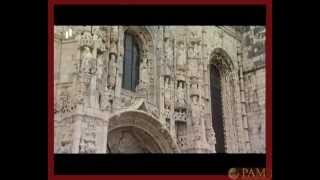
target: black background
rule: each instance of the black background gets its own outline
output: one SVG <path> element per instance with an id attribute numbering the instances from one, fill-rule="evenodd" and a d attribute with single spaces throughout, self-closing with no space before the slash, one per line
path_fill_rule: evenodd
<path id="1" fill-rule="evenodd" d="M 177 5 L 166 6 L 164 5 L 148 5 L 120 6 L 115 5 L 109 6 L 99 5 L 80 5 L 76 6 L 70 5 L 66 6 L 62 5 L 55 5 L 54 10 L 54 21 L 55 25 L 266 25 L 266 10 L 264 5 L 247 6 L 243 5 L 239 6 L 231 5 L 215 5 L 217 6 L 209 5 L 183 5 L 185 6 Z"/>

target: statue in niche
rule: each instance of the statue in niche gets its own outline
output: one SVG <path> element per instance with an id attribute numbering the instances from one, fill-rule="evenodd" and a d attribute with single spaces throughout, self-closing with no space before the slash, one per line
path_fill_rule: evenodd
<path id="1" fill-rule="evenodd" d="M 185 49 L 184 44 L 185 43 L 181 42 L 178 44 L 177 57 L 177 68 L 180 69 L 184 69 L 186 64 L 186 53 Z"/>
<path id="2" fill-rule="evenodd" d="M 164 46 L 165 54 L 165 63 L 169 65 L 170 67 L 172 63 L 173 54 L 173 51 L 171 46 L 170 44 L 170 40 L 166 40 L 164 45 L 165 47 Z"/>
<path id="3" fill-rule="evenodd" d="M 88 73 L 90 73 L 91 67 L 90 68 L 91 63 L 90 61 L 94 58 L 91 52 L 89 47 L 85 46 L 81 56 L 81 72 Z"/>
<path id="4" fill-rule="evenodd" d="M 164 96 L 164 105 L 166 109 L 171 109 L 171 101 L 170 86 L 170 80 L 167 76 L 165 79 L 164 90 L 165 95 Z"/>
<path id="5" fill-rule="evenodd" d="M 185 95 L 184 88 L 182 87 L 183 83 L 183 82 L 180 81 L 178 84 L 177 93 L 177 104 L 179 108 L 182 108 L 186 106 Z"/>
<path id="6" fill-rule="evenodd" d="M 81 138 L 79 146 L 79 152 L 81 153 L 85 153 L 86 151 L 86 143 L 85 143 L 83 138 Z"/>
<path id="7" fill-rule="evenodd" d="M 142 57 L 142 61 L 140 67 L 140 87 L 143 88 L 147 88 L 147 84 L 149 83 L 148 68 L 148 64 L 147 59 L 145 56 L 143 59 Z"/>
<path id="8" fill-rule="evenodd" d="M 199 97 L 197 96 L 192 96 L 192 101 L 191 105 L 192 111 L 192 125 L 195 126 L 199 126 L 200 124 L 201 108 L 199 104 Z"/>
<path id="9" fill-rule="evenodd" d="M 102 94 L 105 88 L 107 79 L 107 64 L 105 62 L 107 61 L 106 57 L 107 57 L 105 53 L 104 54 L 98 57 L 97 60 L 97 74 L 96 72 L 97 77 L 96 81 L 97 81 L 96 85 L 97 95 L 97 100 L 99 103 L 100 104 Z"/>
<path id="10" fill-rule="evenodd" d="M 103 73 L 105 65 L 106 55 L 104 54 L 100 55 L 99 55 L 97 59 L 97 69 L 96 76 L 97 74 L 97 79 L 101 80 L 102 78 Z"/>
<path id="11" fill-rule="evenodd" d="M 116 26 L 112 26 L 111 28 L 110 47 L 110 52 L 113 53 L 117 53 L 117 49 L 118 35 L 118 27 Z"/>
<path id="12" fill-rule="evenodd" d="M 194 58 L 195 56 L 195 47 L 194 46 L 190 46 L 188 49 L 188 58 Z"/>
<path id="13" fill-rule="evenodd" d="M 195 51 L 194 53 L 195 57 L 200 57 L 201 49 L 201 47 L 199 43 L 196 43 L 194 47 Z"/>
<path id="14" fill-rule="evenodd" d="M 114 89 L 116 84 L 116 80 L 117 68 L 116 55 L 112 53 L 111 55 L 110 53 L 110 58 L 108 66 L 108 89 Z"/>

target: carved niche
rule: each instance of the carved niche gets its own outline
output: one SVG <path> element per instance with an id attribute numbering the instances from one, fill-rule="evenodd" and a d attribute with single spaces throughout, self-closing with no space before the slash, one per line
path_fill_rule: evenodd
<path id="1" fill-rule="evenodd" d="M 186 103 L 185 90 L 186 86 L 184 81 L 178 81 L 177 86 L 176 93 L 176 97 L 175 110 L 180 111 L 186 109 Z"/>
<path id="2" fill-rule="evenodd" d="M 177 55 L 176 59 L 177 65 L 176 64 L 177 70 L 185 71 L 186 67 L 187 60 L 186 55 L 186 50 L 184 41 L 180 40 L 177 43 Z"/>
<path id="3" fill-rule="evenodd" d="M 108 65 L 108 89 L 115 89 L 116 83 L 117 71 L 118 71 L 116 58 L 116 54 L 112 53 L 110 55 L 110 59 Z"/>
<path id="4" fill-rule="evenodd" d="M 173 57 L 173 53 L 172 40 L 170 39 L 165 39 L 164 42 L 164 63 L 170 67 L 172 66 Z"/>
<path id="5" fill-rule="evenodd" d="M 147 57 L 147 56 L 148 55 L 144 54 L 141 60 L 140 69 L 140 78 L 139 89 L 144 89 L 148 88 L 149 82 L 149 63 Z"/>

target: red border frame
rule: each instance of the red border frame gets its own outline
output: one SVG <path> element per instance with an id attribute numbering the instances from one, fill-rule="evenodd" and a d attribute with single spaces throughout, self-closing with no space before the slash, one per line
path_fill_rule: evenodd
<path id="1" fill-rule="evenodd" d="M 272 0 L 197 0 L 155 0 L 151 1 L 145 0 L 48 0 L 48 180 L 99 180 L 112 179 L 116 180 L 131 179 L 147 180 L 151 179 L 155 180 L 166 179 L 173 179 L 180 178 L 186 180 L 196 179 L 201 177 L 204 180 L 221 179 L 230 180 L 229 176 L 213 175 L 160 175 L 104 175 L 54 175 L 54 159 L 53 161 L 54 154 L 53 150 L 54 130 L 53 120 L 54 116 L 53 109 L 53 102 L 54 72 L 53 68 L 54 34 L 54 24 L 53 19 L 54 15 L 53 8 L 55 4 L 111 4 L 128 4 L 132 5 L 139 4 L 154 4 L 158 5 L 163 4 L 170 5 L 177 4 L 192 5 L 207 4 L 222 5 L 220 4 L 229 5 L 233 4 L 242 5 L 254 5 L 258 4 L 266 5 L 266 30 L 267 34 L 266 35 L 266 138 L 267 174 L 270 175 L 268 179 L 272 179 Z"/>

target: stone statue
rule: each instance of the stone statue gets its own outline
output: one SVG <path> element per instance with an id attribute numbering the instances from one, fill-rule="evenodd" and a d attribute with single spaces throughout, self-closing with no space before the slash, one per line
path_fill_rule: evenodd
<path id="1" fill-rule="evenodd" d="M 182 82 L 180 82 L 178 83 L 177 94 L 177 104 L 179 108 L 184 108 L 186 106 L 185 95 L 184 89 L 182 87 Z"/>
<path id="2" fill-rule="evenodd" d="M 106 58 L 105 53 L 97 58 L 97 62 L 96 85 L 96 100 L 98 103 L 99 105 L 101 102 L 101 95 L 104 90 L 106 87 L 107 75 L 106 71 L 106 67 L 105 60 L 106 62 L 105 56 Z"/>
<path id="3" fill-rule="evenodd" d="M 198 57 L 196 58 L 200 57 L 201 49 L 201 48 L 200 44 L 196 43 L 194 49 L 195 49 L 194 52 L 194 57 Z"/>
<path id="4" fill-rule="evenodd" d="M 81 138 L 79 146 L 79 152 L 81 153 L 85 153 L 86 151 L 86 145 L 83 138 Z"/>
<path id="5" fill-rule="evenodd" d="M 93 55 L 92 55 L 89 47 L 84 47 L 84 49 L 81 56 L 81 61 L 82 59 L 81 66 L 81 72 L 88 73 L 90 73 L 90 61 L 93 59 Z"/>
<path id="6" fill-rule="evenodd" d="M 192 96 L 192 101 L 191 105 L 192 111 L 192 125 L 195 126 L 199 126 L 200 124 L 201 108 L 199 104 L 199 97 L 197 96 Z"/>
<path id="7" fill-rule="evenodd" d="M 110 89 L 114 89 L 116 84 L 116 79 L 117 69 L 117 65 L 116 58 L 115 54 L 111 54 L 108 67 L 108 88 Z"/>
<path id="8" fill-rule="evenodd" d="M 188 48 L 188 58 L 194 58 L 195 56 L 195 50 L 194 46 L 192 46 Z"/>
<path id="9" fill-rule="evenodd" d="M 140 66 L 140 87 L 145 88 L 147 88 L 147 84 L 149 83 L 148 66 L 147 62 L 147 58 L 144 57 L 142 60 L 142 62 Z"/>
<path id="10" fill-rule="evenodd" d="M 112 26 L 111 28 L 110 47 L 110 52 L 113 53 L 117 53 L 117 49 L 118 35 L 118 27 L 116 26 Z"/>
<path id="11" fill-rule="evenodd" d="M 177 68 L 180 69 L 184 69 L 186 64 L 186 53 L 185 48 L 183 43 L 179 43 L 177 55 Z"/>
<path id="12" fill-rule="evenodd" d="M 170 45 L 170 41 L 168 40 L 166 40 L 164 45 L 165 47 L 164 46 L 165 56 L 165 63 L 169 65 L 171 65 L 173 56 L 173 51 L 171 46 Z"/>
<path id="13" fill-rule="evenodd" d="M 170 79 L 166 77 L 165 79 L 164 92 L 165 93 L 164 98 L 164 105 L 166 109 L 170 109 L 171 107 L 171 101 L 170 90 L 170 86 L 169 81 Z"/>
<path id="14" fill-rule="evenodd" d="M 103 73 L 105 64 L 104 62 L 105 60 L 105 55 L 100 55 L 99 57 L 98 55 L 97 62 L 97 69 L 96 76 L 97 74 L 97 79 L 101 80 L 102 78 Z"/>

